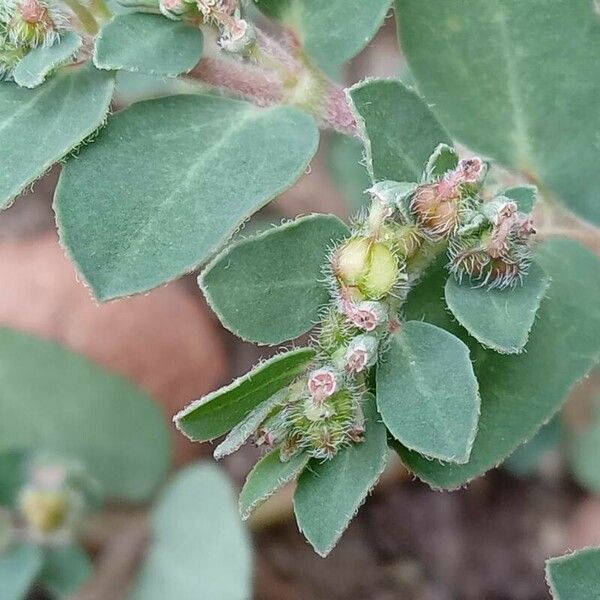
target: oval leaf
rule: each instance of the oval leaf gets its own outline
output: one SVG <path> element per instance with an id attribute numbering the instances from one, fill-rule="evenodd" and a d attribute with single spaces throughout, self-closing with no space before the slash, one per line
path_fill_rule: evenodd
<path id="1" fill-rule="evenodd" d="M 519 211 L 523 213 L 528 214 L 532 212 L 537 202 L 538 191 L 536 186 L 519 186 L 508 188 L 502 191 L 500 195 L 508 198 L 516 202 Z"/>
<path id="2" fill-rule="evenodd" d="M 237 514 L 232 487 L 223 474 L 214 466 L 207 464 L 199 464 L 187 468 L 177 474 L 164 491 L 152 513 L 150 549 L 128 600 L 163 600 L 170 598 L 181 600 L 215 599 L 244 600 L 251 596 L 252 561 L 248 535 L 241 525 Z"/>
<path id="3" fill-rule="evenodd" d="M 12 548 L 5 552 L 0 554 L 0 597 L 3 600 L 25 600 L 28 591 L 32 586 L 43 565 L 42 549 L 32 545 L 23 545 Z"/>
<path id="4" fill-rule="evenodd" d="M 114 116 L 92 145 L 85 147 L 76 160 L 67 164 L 62 173 L 55 199 L 55 206 L 62 242 L 99 300 L 106 300 L 149 290 L 196 268 L 222 246 L 245 219 L 295 182 L 305 170 L 316 149 L 319 135 L 313 119 L 297 110 L 285 107 L 261 109 L 244 102 L 213 96 L 182 95 L 138 103 Z"/>
<path id="5" fill-rule="evenodd" d="M 581 216 L 600 224 L 600 207 L 597 191 L 600 186 L 600 170 L 596 167 L 600 161 L 600 113 L 597 109 L 600 86 L 598 59 L 600 52 L 600 19 L 591 0 L 555 0 L 549 3 L 477 0 L 450 3 L 446 0 L 396 0 L 402 45 L 420 90 L 442 121 L 456 137 L 473 149 L 518 169 L 549 187 Z"/>
<path id="6" fill-rule="evenodd" d="M 389 350 L 377 368 L 377 404 L 383 420 L 391 434 L 404 445 L 427 456 L 458 463 L 467 463 L 476 433 L 480 406 L 477 381 L 474 374 L 467 346 L 460 340 L 446 331 L 427 323 L 412 321 L 402 325 L 399 331 L 391 337 Z"/>
<path id="7" fill-rule="evenodd" d="M 190 71 L 201 59 L 203 47 L 203 35 L 199 29 L 181 21 L 172 21 L 160 15 L 133 13 L 117 15 L 103 27 L 96 39 L 93 61 L 97 68 L 109 70 L 122 70 L 160 76 L 174 77 Z"/>
<path id="8" fill-rule="evenodd" d="M 241 491 L 239 501 L 239 508 L 242 519 L 246 520 L 257 507 L 264 502 L 279 489 L 287 483 L 294 479 L 303 471 L 309 460 L 309 455 L 305 453 L 295 455 L 285 462 L 281 460 L 279 451 L 273 451 L 259 460 L 249 474 Z"/>
<path id="9" fill-rule="evenodd" d="M 59 41 L 50 47 L 41 46 L 30 51 L 17 65 L 14 70 L 13 75 L 14 80 L 18 85 L 28 88 L 33 88 L 41 85 L 49 74 L 58 67 L 70 61 L 82 46 L 82 39 L 73 32 L 69 31 L 62 34 Z"/>
<path id="10" fill-rule="evenodd" d="M 163 479 L 169 464 L 170 452 L 169 434 L 160 410 L 147 395 L 122 378 L 100 369 L 87 360 L 52 343 L 10 330 L 0 328 L 0 452 L 28 447 L 78 457 L 87 468 L 91 476 L 99 480 L 107 497 L 135 501 L 145 500 Z"/>
<path id="11" fill-rule="evenodd" d="M 242 240 L 226 250 L 209 265 L 198 281 L 208 302 L 224 326 L 242 339 L 258 343 L 274 345 L 298 337 L 313 327 L 318 319 L 319 310 L 329 301 L 330 293 L 323 281 L 323 270 L 329 250 L 335 242 L 349 235 L 349 230 L 337 217 L 330 215 L 312 215 L 267 231 L 253 238 Z"/>
<path id="12" fill-rule="evenodd" d="M 549 559 L 546 564 L 546 578 L 554 600 L 591 600 L 600 597 L 600 578 L 598 574 L 600 567 L 600 548 L 588 548 L 559 557 Z"/>
<path id="13" fill-rule="evenodd" d="M 359 118 L 366 147 L 367 166 L 373 180 L 420 181 L 424 166 L 440 143 L 452 145 L 448 135 L 427 105 L 416 92 L 407 88 L 398 80 L 370 80 L 353 86 L 349 91 L 349 97 Z"/>
<path id="14" fill-rule="evenodd" d="M 253 409 L 290 383 L 302 374 L 315 355 L 315 350 L 308 348 L 301 348 L 277 355 L 254 368 L 251 372 L 235 380 L 229 385 L 193 402 L 175 416 L 174 420 L 179 430 L 194 441 L 208 441 L 226 433 L 245 418 Z"/>
<path id="15" fill-rule="evenodd" d="M 45 85 L 29 91 L 9 82 L 0 82 L 0 192 L 0 208 L 5 208 L 25 188 L 37 179 L 56 162 L 65 156 L 101 125 L 106 117 L 114 87 L 114 75 L 89 67 L 57 74 Z"/>
<path id="16" fill-rule="evenodd" d="M 522 352 L 525 346 L 539 306 L 547 291 L 550 281 L 548 277 L 539 265 L 532 263 L 529 273 L 521 284 L 514 288 L 501 290 L 497 289 L 492 290 L 482 287 L 473 287 L 467 280 L 460 283 L 453 277 L 449 278 L 445 286 L 445 298 L 447 305 L 464 328 L 484 346 L 505 354 L 514 354 Z"/>
<path id="17" fill-rule="evenodd" d="M 324 557 L 331 552 L 370 491 L 374 487 L 385 468 L 387 459 L 386 430 L 376 409 L 373 396 L 368 395 L 363 404 L 366 429 L 364 443 L 355 443 L 339 451 L 333 459 L 321 462 L 313 459 L 300 476 L 294 498 L 294 509 L 299 528 L 318 554 Z"/>
<path id="18" fill-rule="evenodd" d="M 58 598 L 69 598 L 86 582 L 93 572 L 92 562 L 84 550 L 76 545 L 72 544 L 65 546 L 50 547 L 45 550 L 44 565 L 40 574 L 40 582 Z"/>
<path id="19" fill-rule="evenodd" d="M 424 318 L 459 335 L 470 344 L 482 400 L 479 430 L 469 461 L 466 465 L 443 465 L 426 459 L 413 452 L 402 450 L 401 455 L 408 467 L 420 478 L 434 487 L 453 489 L 461 486 L 499 464 L 520 445 L 533 437 L 542 424 L 547 422 L 563 403 L 573 385 L 588 373 L 600 358 L 600 262 L 593 253 L 572 241 L 556 239 L 545 243 L 537 252 L 536 259 L 553 280 L 547 298 L 541 305 L 537 319 L 532 329 L 526 352 L 520 355 L 504 356 L 484 349 L 471 339 L 449 316 L 441 298 L 446 276 L 443 269 L 427 278 L 410 296 L 406 308 L 407 315 L 414 319 Z"/>

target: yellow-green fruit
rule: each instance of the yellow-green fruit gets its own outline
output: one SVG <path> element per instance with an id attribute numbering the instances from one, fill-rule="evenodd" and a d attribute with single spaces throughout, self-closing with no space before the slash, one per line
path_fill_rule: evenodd
<path id="1" fill-rule="evenodd" d="M 348 241 L 337 253 L 335 269 L 337 274 L 341 281 L 347 285 L 352 286 L 357 286 L 368 268 L 368 261 L 371 242 L 368 238 L 355 238 Z"/>
<path id="2" fill-rule="evenodd" d="M 64 492 L 58 491 L 37 490 L 34 489 L 25 491 L 21 499 L 21 510 L 29 526 L 41 533 L 49 533 L 58 529 L 65 523 L 68 513 L 68 503 L 67 498 Z"/>

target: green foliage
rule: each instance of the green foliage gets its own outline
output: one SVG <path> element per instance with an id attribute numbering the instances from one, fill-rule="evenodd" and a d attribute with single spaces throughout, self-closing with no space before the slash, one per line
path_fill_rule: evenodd
<path id="1" fill-rule="evenodd" d="M 466 345 L 450 333 L 427 323 L 408 320 L 391 338 L 389 351 L 377 369 L 377 404 L 385 424 L 392 435 L 404 445 L 426 456 L 456 463 L 464 463 L 468 460 L 476 433 L 480 406 L 477 383 Z"/>
<path id="2" fill-rule="evenodd" d="M 600 548 L 588 548 L 559 557 L 549 559 L 546 564 L 546 578 L 554 600 L 589 600 L 600 597 L 600 578 L 598 574 L 600 567 Z"/>
<path id="3" fill-rule="evenodd" d="M 321 0 L 255 0 L 258 7 L 270 16 L 283 22 L 295 32 L 307 52 L 316 63 L 327 70 L 331 70 L 342 65 L 361 51 L 374 36 L 382 24 L 391 4 L 391 0 L 370 0 L 366 2 L 359 0 L 329 0 L 325 3 Z"/>
<path id="4" fill-rule="evenodd" d="M 400 181 L 420 181 L 423 171 L 423 167 L 439 143 L 451 144 L 450 139 L 429 108 L 415 91 L 405 87 L 399 80 L 368 80 L 349 89 L 349 96 L 361 121 L 363 135 L 366 147 L 367 168 L 375 181 L 387 180 Z"/>
<path id="5" fill-rule="evenodd" d="M 42 568 L 43 562 L 42 550 L 36 546 L 30 545 L 21 545 L 11 548 L 6 552 L 0 554 L 0 597 L 3 600 L 24 600 L 28 591 Z"/>
<path id="6" fill-rule="evenodd" d="M 6 329 L 0 330 L 0 452 L 24 448 L 42 448 L 46 451 L 77 457 L 85 464 L 90 474 L 100 482 L 106 495 L 112 498 L 134 501 L 144 500 L 154 491 L 165 475 L 170 457 L 168 432 L 159 409 L 148 396 L 120 377 L 105 372 L 84 359 L 52 343 Z"/>
<path id="7" fill-rule="evenodd" d="M 600 114 L 596 107 L 600 89 L 600 80 L 597 76 L 597 57 L 600 50 L 600 22 L 592 1 L 586 0 L 556 0 L 550 3 L 535 1 L 528 2 L 471 0 L 461 2 L 409 0 L 396 0 L 401 43 L 420 90 L 441 120 L 458 139 L 472 148 L 524 173 L 548 187 L 573 210 L 586 219 L 600 223 L 600 205 L 597 200 L 600 175 L 596 167 L 600 159 L 597 137 L 600 126 Z"/>
<path id="8" fill-rule="evenodd" d="M 596 398 L 591 407 L 590 419 L 583 428 L 574 431 L 569 438 L 569 462 L 573 476 L 582 486 L 594 493 L 600 493 L 600 467 L 598 461 L 600 449 L 600 398 Z"/>
<path id="9" fill-rule="evenodd" d="M 516 186 L 518 187 L 507 188 L 501 192 L 502 195 L 516 202 L 520 211 L 527 214 L 532 212 L 537 202 L 537 188 L 534 186 Z"/>
<path id="10" fill-rule="evenodd" d="M 32 90 L 23 89 L 13 83 L 0 82 L 0 171 L 0 208 L 6 208 L 18 194 L 37 179 L 57 161 L 64 157 L 102 124 L 106 116 L 114 85 L 113 75 L 87 67 L 59 73 L 44 85 Z"/>
<path id="11" fill-rule="evenodd" d="M 401 454 L 407 465 L 417 476 L 436 488 L 457 488 L 499 464 L 521 444 L 528 440 L 560 408 L 572 386 L 587 374 L 600 357 L 600 312 L 597 301 L 600 296 L 600 263 L 593 253 L 570 241 L 558 239 L 544 243 L 535 257 L 552 280 L 547 299 L 542 303 L 525 352 L 521 355 L 503 356 L 480 347 L 456 324 L 452 322 L 441 299 L 446 277 L 442 271 L 432 272 L 410 298 L 406 308 L 407 316 L 413 319 L 424 318 L 460 336 L 470 345 L 482 402 L 479 429 L 469 461 L 466 465 L 443 465 L 402 449 Z"/>
<path id="12" fill-rule="evenodd" d="M 306 466 L 310 457 L 306 453 L 297 454 L 286 461 L 281 460 L 279 451 L 275 450 L 269 453 L 259 460 L 250 472 L 240 493 L 239 504 L 240 513 L 243 519 L 247 519 L 253 511 L 279 489 L 300 474 Z"/>
<path id="13" fill-rule="evenodd" d="M 104 26 L 96 40 L 93 59 L 96 67 L 107 70 L 122 70 L 160 76 L 173 77 L 190 71 L 201 59 L 203 48 L 203 36 L 200 30 L 182 22 L 170 21 L 159 15 L 133 13 L 116 16 Z M 132 44 L 132 40 L 137 40 L 136 45 Z"/>
<path id="14" fill-rule="evenodd" d="M 386 430 L 376 409 L 374 398 L 370 396 L 365 399 L 364 406 L 366 431 L 364 442 L 344 448 L 331 460 L 320 462 L 313 459 L 300 477 L 294 499 L 294 509 L 300 529 L 318 554 L 324 557 L 329 554 L 366 498 L 381 476 L 387 462 Z"/>
<path id="15" fill-rule="evenodd" d="M 547 291 L 550 281 L 542 269 L 537 264 L 533 263 L 523 283 L 514 288 L 489 290 L 481 287 L 474 287 L 465 281 L 459 283 L 452 276 L 446 283 L 444 292 L 447 305 L 462 326 L 484 346 L 504 354 L 513 354 L 522 352 L 526 344 L 540 304 Z"/>
<path id="16" fill-rule="evenodd" d="M 275 356 L 254 368 L 250 373 L 237 379 L 229 385 L 194 402 L 174 417 L 177 427 L 190 439 L 202 441 L 213 439 L 227 432 L 245 418 L 252 410 L 298 377 L 314 357 L 315 351 L 309 348 L 301 348 Z"/>
<path id="17" fill-rule="evenodd" d="M 34 88 L 42 84 L 48 75 L 56 68 L 66 63 L 78 52 L 82 45 L 82 39 L 76 34 L 72 32 L 65 32 L 57 43 L 48 47 L 39 47 L 33 50 L 22 59 L 15 68 L 13 75 L 15 82 L 22 87 L 30 88 Z"/>
<path id="18" fill-rule="evenodd" d="M 84 584 L 91 575 L 93 567 L 90 559 L 84 550 L 76 544 L 69 545 L 46 549 L 44 553 L 44 564 L 39 576 L 40 583 L 57 598 L 68 599 Z"/>
<path id="19" fill-rule="evenodd" d="M 200 597 L 233 600 L 243 600 L 251 596 L 251 557 L 249 540 L 237 517 L 232 487 L 222 473 L 211 464 L 197 464 L 189 467 L 178 473 L 163 492 L 153 512 L 150 549 L 130 595 L 129 600 L 164 600 L 171 597 L 180 600 L 196 600 Z"/>
<path id="20" fill-rule="evenodd" d="M 139 103 L 113 117 L 93 144 L 83 149 L 76 161 L 69 162 L 63 170 L 56 196 L 55 207 L 62 242 L 99 300 L 106 300 L 148 290 L 194 269 L 221 247 L 245 219 L 298 179 L 316 150 L 318 135 L 313 119 L 292 108 L 280 107 L 264 110 L 243 102 L 210 96 L 187 96 L 183 95 Z"/>
<path id="21" fill-rule="evenodd" d="M 27 454 L 21 450 L 13 450 L 0 453 L 0 506 L 7 507 L 11 507 L 15 505 L 17 501 L 19 492 L 26 480 L 27 476 L 26 470 L 27 466 Z"/>
<path id="22" fill-rule="evenodd" d="M 350 230 L 336 217 L 331 215 L 312 215 L 264 232 L 254 237 L 243 240 L 230 247 L 209 264 L 199 281 L 210 306 L 219 317 L 221 323 L 240 338 L 258 343 L 274 345 L 298 337 L 313 327 L 318 318 L 319 310 L 328 303 L 329 291 L 323 283 L 323 266 L 326 262 L 328 252 L 334 243 L 347 236 Z"/>

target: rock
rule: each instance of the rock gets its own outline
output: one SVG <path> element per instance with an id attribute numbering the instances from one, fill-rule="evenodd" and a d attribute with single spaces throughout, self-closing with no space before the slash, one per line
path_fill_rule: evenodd
<path id="1" fill-rule="evenodd" d="M 88 289 L 78 280 L 74 269 L 59 246 L 55 232 L 36 237 L 0 242 L 0 324 L 55 340 L 135 382 L 159 401 L 171 428 L 171 416 L 190 401 L 201 396 L 222 384 L 229 373 L 224 345 L 217 324 L 204 304 L 200 292 L 196 296 L 181 282 L 176 282 L 143 296 L 137 296 L 99 306 L 91 297 Z M 191 443 L 172 428 L 176 451 L 176 463 L 180 464 L 209 451 L 207 447 Z"/>

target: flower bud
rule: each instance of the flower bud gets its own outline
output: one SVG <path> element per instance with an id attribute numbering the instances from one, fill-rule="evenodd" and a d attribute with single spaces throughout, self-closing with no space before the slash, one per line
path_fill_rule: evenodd
<path id="1" fill-rule="evenodd" d="M 352 375 L 362 372 L 371 367 L 376 363 L 378 355 L 378 347 L 379 343 L 376 337 L 369 335 L 360 335 L 353 339 L 346 351 L 345 358 L 346 363 L 345 367 L 347 372 Z"/>
<path id="2" fill-rule="evenodd" d="M 474 158 L 462 159 L 458 164 L 457 171 L 460 175 L 462 183 L 476 183 L 481 180 L 485 172 L 485 164 L 479 157 L 472 157 Z"/>
<path id="3" fill-rule="evenodd" d="M 325 367 L 313 371 L 309 374 L 308 383 L 308 389 L 311 396 L 317 403 L 321 403 L 327 398 L 331 396 L 337 391 L 338 385 L 337 375 L 333 369 Z"/>
<path id="4" fill-rule="evenodd" d="M 460 190 L 458 185 L 443 180 L 436 183 L 426 184 L 419 187 L 412 198 L 410 208 L 415 219 L 427 235 L 435 239 L 443 238 L 453 232 L 459 220 L 459 210 Z"/>
<path id="5" fill-rule="evenodd" d="M 229 53 L 244 56 L 248 54 L 256 44 L 256 32 L 253 26 L 243 19 L 234 19 L 231 27 L 227 28 L 219 41 L 221 48 Z"/>
<path id="6" fill-rule="evenodd" d="M 9 39 L 15 45 L 33 48 L 41 45 L 50 46 L 58 39 L 59 29 L 65 27 L 67 23 L 67 19 L 54 3 L 43 0 L 8 0 L 0 15 L 0 19 L 5 23 Z"/>

